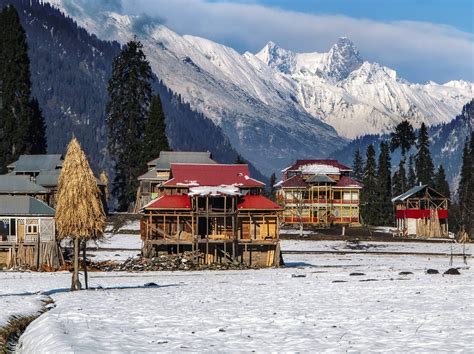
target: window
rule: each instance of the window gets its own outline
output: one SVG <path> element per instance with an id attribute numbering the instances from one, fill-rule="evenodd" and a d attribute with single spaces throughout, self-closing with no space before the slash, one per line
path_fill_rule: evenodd
<path id="1" fill-rule="evenodd" d="M 38 232 L 38 225 L 34 224 L 28 224 L 30 225 L 26 225 L 26 233 L 29 234 L 37 234 Z"/>

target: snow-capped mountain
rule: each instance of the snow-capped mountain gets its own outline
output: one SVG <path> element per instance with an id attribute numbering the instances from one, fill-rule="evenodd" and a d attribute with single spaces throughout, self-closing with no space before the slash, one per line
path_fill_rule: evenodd
<path id="1" fill-rule="evenodd" d="M 364 61 L 354 44 L 348 38 L 342 38 L 326 53 L 297 53 L 281 48 L 270 41 L 257 55 L 248 52 L 241 54 L 229 47 L 198 37 L 178 34 L 148 17 L 126 16 L 112 12 L 92 12 L 79 0 L 49 0 L 79 24 L 102 39 L 115 40 L 123 44 L 135 36 L 144 44 L 144 49 L 154 71 L 161 80 L 195 109 L 203 113 L 221 127 L 234 147 L 248 160 L 257 164 L 263 172 L 269 174 L 297 158 L 326 156 L 339 147 L 348 139 L 368 133 L 387 132 L 403 119 L 409 119 L 416 127 L 423 122 L 432 125 L 450 121 L 474 95 L 474 84 L 456 80 L 442 85 L 431 82 L 424 85 L 410 83 L 398 77 L 394 70 L 375 63 Z"/>
<path id="2" fill-rule="evenodd" d="M 115 40 L 123 44 L 137 36 L 143 44 L 145 52 L 155 74 L 174 92 L 178 93 L 185 102 L 189 102 L 192 108 L 202 112 L 224 131 L 233 146 L 247 160 L 256 164 L 261 171 L 268 175 L 278 170 L 299 156 L 325 156 L 347 141 L 339 136 L 332 127 L 308 113 L 299 103 L 294 94 L 296 87 L 292 79 L 277 72 L 249 53 L 242 55 L 230 48 L 205 39 L 192 36 L 181 36 L 162 25 L 150 23 L 143 24 L 140 17 L 126 16 L 111 12 L 89 14 L 77 1 L 57 1 L 51 2 L 74 19 L 78 24 L 102 39 Z"/>
<path id="3" fill-rule="evenodd" d="M 449 121 L 474 95 L 474 83 L 462 81 L 452 81 L 442 85 L 431 82 L 424 85 L 411 83 L 397 76 L 394 70 L 375 63 L 363 61 L 355 45 L 348 38 L 340 38 L 327 53 L 296 53 L 280 48 L 270 41 L 256 56 L 262 61 L 294 81 L 296 88 L 296 95 L 300 104 L 311 114 L 318 117 L 335 128 L 343 136 L 353 138 L 361 135 L 387 132 L 403 119 L 409 119 L 415 127 L 423 122 L 432 125 Z"/>

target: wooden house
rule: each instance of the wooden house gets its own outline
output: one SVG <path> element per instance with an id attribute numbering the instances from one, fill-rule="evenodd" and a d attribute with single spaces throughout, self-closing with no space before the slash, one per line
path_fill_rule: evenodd
<path id="1" fill-rule="evenodd" d="M 350 177 L 351 169 L 335 160 L 325 160 L 298 160 L 292 165 L 282 170 L 282 180 L 277 183 L 277 201 L 284 206 L 283 222 L 290 224 L 303 224 L 323 226 L 328 226 L 333 224 L 350 225 L 360 225 L 359 210 L 359 197 L 362 184 Z"/>
<path id="2" fill-rule="evenodd" d="M 0 195 L 0 264 L 9 267 L 20 265 L 26 265 L 38 269 L 42 266 L 45 265 L 51 268 L 58 268 L 62 262 L 62 258 L 56 241 L 55 232 L 55 211 L 44 202 L 30 196 L 20 195 Z"/>
<path id="3" fill-rule="evenodd" d="M 391 200 L 394 204 L 397 229 L 401 235 L 405 236 L 428 237 L 448 237 L 448 207 L 449 199 L 427 185 L 420 185 L 412 188 Z"/>
<path id="4" fill-rule="evenodd" d="M 47 196 L 41 199 L 54 208 L 57 189 L 58 181 L 63 162 L 63 157 L 59 154 L 39 154 L 37 155 L 20 155 L 17 161 L 12 163 L 7 166 L 9 175 L 28 177 L 32 183 L 34 183 L 48 190 Z"/>
<path id="5" fill-rule="evenodd" d="M 158 196 L 162 184 L 170 179 L 171 167 L 171 163 L 185 163 L 208 164 L 216 164 L 217 162 L 213 160 L 210 152 L 194 152 L 172 151 L 161 151 L 159 157 L 147 163 L 148 171 L 142 175 L 138 177 L 139 185 L 134 210 L 136 213 L 140 211 L 142 207 Z"/>
<path id="6" fill-rule="evenodd" d="M 141 233 L 144 244 L 143 254 L 148 257 L 164 253 L 180 253 L 186 251 L 200 251 L 204 256 L 198 261 L 205 264 L 231 262 L 245 264 L 251 266 L 271 266 L 280 264 L 279 234 L 280 206 L 261 195 L 264 184 L 249 177 L 248 165 L 194 164 L 171 164 L 171 178 L 163 184 L 158 197 L 142 208 Z"/>
<path id="7" fill-rule="evenodd" d="M 0 194 L 6 194 L 25 195 L 32 196 L 45 202 L 50 206 L 54 208 L 56 203 L 56 199 L 59 177 L 63 164 L 63 156 L 59 154 L 40 154 L 36 155 L 20 155 L 18 160 L 8 165 L 8 175 L 0 175 L 0 190 Z M 24 187 L 25 193 L 18 190 L 14 193 L 9 193 L 8 191 L 16 188 L 15 185 L 22 184 L 25 186 L 29 180 L 29 187 Z M 102 195 L 105 195 L 105 186 L 101 181 L 97 179 L 97 183 Z M 41 192 L 35 193 L 28 192 L 28 189 L 41 189 Z M 5 189 L 5 193 L 1 191 L 3 185 Z M 104 199 L 104 207 L 106 210 L 105 199 Z"/>

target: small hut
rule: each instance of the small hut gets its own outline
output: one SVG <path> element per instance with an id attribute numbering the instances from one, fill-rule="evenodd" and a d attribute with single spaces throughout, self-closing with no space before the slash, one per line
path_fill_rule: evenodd
<path id="1" fill-rule="evenodd" d="M 448 205 L 449 199 L 427 185 L 422 185 L 414 187 L 402 194 L 392 199 L 395 209 L 395 216 L 398 231 L 404 236 L 429 237 L 448 237 Z"/>
<path id="2" fill-rule="evenodd" d="M 54 220 L 55 210 L 50 207 L 45 203 L 30 196 L 12 195 L 0 195 L 0 264 L 9 267 L 24 265 L 38 269 L 44 265 L 50 268 L 58 268 L 62 262 L 62 258 L 55 237 L 55 224 Z"/>

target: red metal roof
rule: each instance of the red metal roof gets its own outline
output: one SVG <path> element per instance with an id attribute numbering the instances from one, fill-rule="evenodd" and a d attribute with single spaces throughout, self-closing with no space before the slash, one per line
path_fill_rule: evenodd
<path id="1" fill-rule="evenodd" d="M 296 175 L 280 183 L 280 187 L 285 188 L 291 188 L 291 187 L 295 188 L 297 187 L 306 188 L 308 185 L 303 179 L 301 175 Z"/>
<path id="2" fill-rule="evenodd" d="M 191 209 L 191 201 L 189 196 L 185 195 L 164 195 L 146 205 L 144 209 L 148 210 L 159 209 Z"/>
<path id="3" fill-rule="evenodd" d="M 280 210 L 284 209 L 281 206 L 265 197 L 260 195 L 248 195 L 240 198 L 238 205 L 238 210 Z"/>
<path id="4" fill-rule="evenodd" d="M 285 170 L 297 170 L 301 167 L 307 165 L 312 165 L 316 164 L 333 166 L 334 167 L 338 168 L 343 171 L 349 171 L 353 170 L 349 167 L 340 163 L 336 160 L 332 159 L 306 159 L 302 160 L 297 160 L 296 163 L 286 168 Z"/>
<path id="5" fill-rule="evenodd" d="M 363 188 L 363 184 L 351 178 L 346 176 L 342 176 L 341 178 L 335 186 L 336 188 L 339 187 L 341 188 L 346 187 L 359 188 Z"/>
<path id="6" fill-rule="evenodd" d="M 196 186 L 209 186 L 234 185 L 241 188 L 244 187 L 264 187 L 265 184 L 250 177 L 248 165 L 244 164 L 235 164 L 231 165 L 223 164 L 171 164 L 171 172 L 172 178 L 163 184 L 165 186 L 187 186 L 191 187 Z"/>

